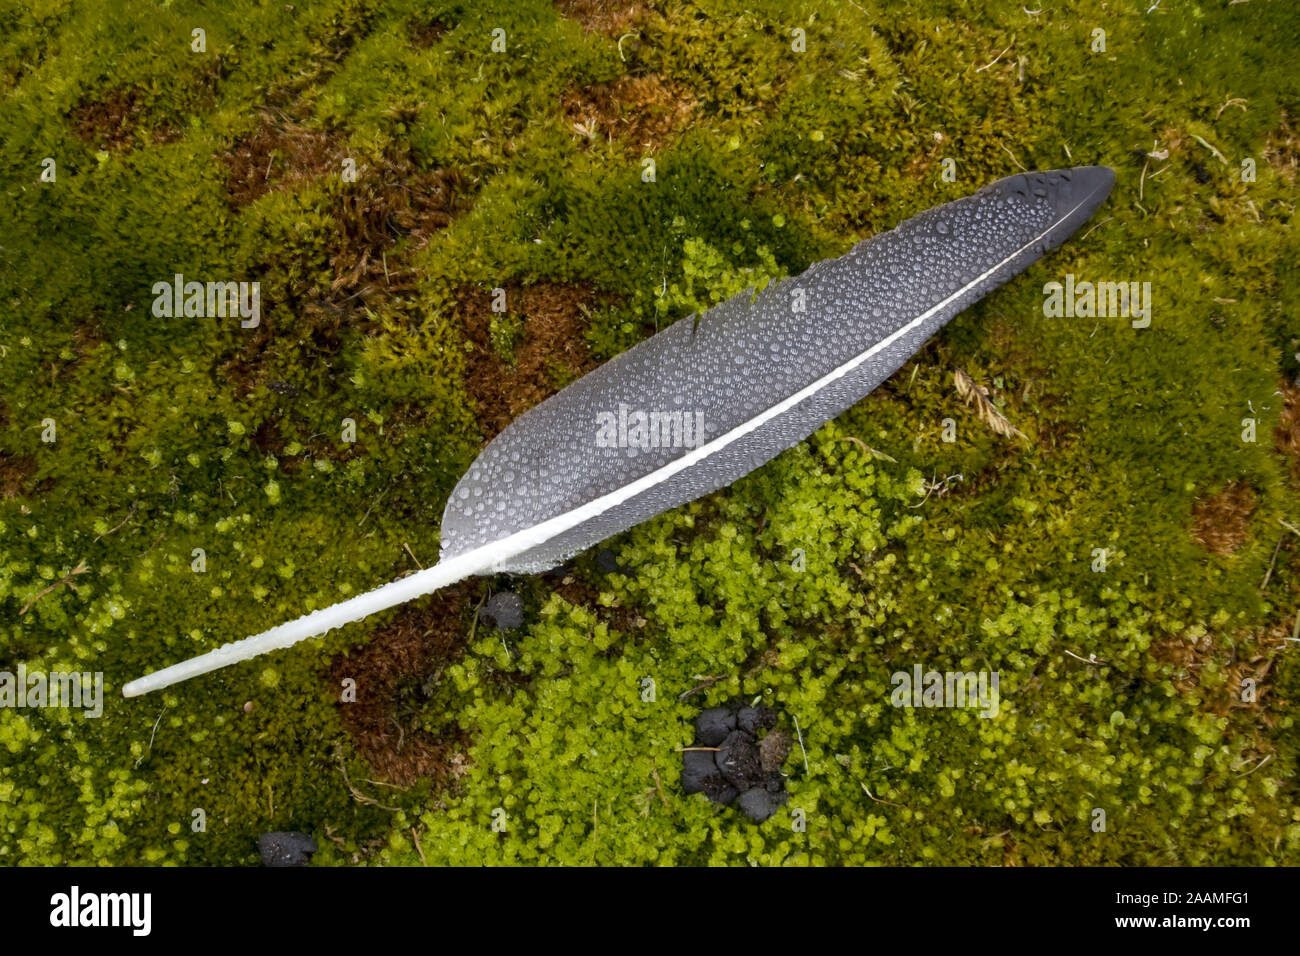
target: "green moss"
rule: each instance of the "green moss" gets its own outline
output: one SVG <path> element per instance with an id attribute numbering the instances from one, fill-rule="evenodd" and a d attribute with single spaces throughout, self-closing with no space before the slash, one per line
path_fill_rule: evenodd
<path id="1" fill-rule="evenodd" d="M 0 171 L 7 223 L 0 258 L 0 665 L 104 672 L 104 714 L 0 708 L 0 860 L 12 863 L 248 863 L 267 829 L 304 829 L 324 838 L 318 862 L 811 863 L 1295 863 L 1300 843 L 1291 703 L 1299 694 L 1290 628 L 1300 599 L 1295 472 L 1274 446 L 1282 380 L 1300 371 L 1294 206 L 1296 92 L 1287 72 L 1296 14 L 1283 3 L 1124 10 L 1097 1 L 1027 19 L 1018 2 L 983 9 L 937 0 L 901 12 L 875 4 L 663 2 L 614 38 L 561 17 L 551 5 L 339 1 L 309 4 L 0 6 Z M 323 661 L 374 636 L 393 611 L 301 647 L 136 700 L 119 697 L 125 680 L 387 581 L 436 552 L 443 499 L 480 446 L 455 295 L 459 289 L 578 282 L 606 295 L 584 330 L 592 354 L 604 360 L 669 322 L 783 275 L 1015 169 L 1091 162 L 1117 167 L 1118 188 L 1092 228 L 962 316 L 874 396 L 753 476 L 612 541 L 627 573 L 606 575 L 585 555 L 566 574 L 515 582 L 532 610 L 528 627 L 507 637 L 464 623 L 465 655 L 441 672 L 406 675 L 422 727 L 469 740 L 463 777 L 358 802 L 346 784 L 369 778 Z M 246 205 L 231 200 L 228 152 L 263 124 L 262 110 L 329 139 L 367 168 L 455 174 L 459 200 L 451 225 L 412 236 L 383 231 L 365 251 L 414 284 L 339 291 L 341 237 L 360 235 L 337 175 L 300 168 Z M 739 696 L 763 698 L 803 735 L 788 764 L 790 804 L 762 828 L 679 790 L 680 753 L 699 707 Z M 622 76 L 656 77 L 695 103 L 657 146 L 576 135 L 562 102 Z M 1042 285 L 1067 274 L 1152 281 L 1153 326 L 1042 316 Z M 263 325 L 151 316 L 151 285 L 175 275 L 261 282 Z M 891 707 L 891 675 L 914 666 L 1000 672 L 1000 715 Z M 1235 552 L 1208 555 L 1189 533 L 1193 504 L 1237 481 L 1257 500 Z M 951 386 L 960 366 L 1027 438 L 994 436 Z M 105 150 L 83 118 L 128 103 L 120 141 Z M 1256 705 L 1240 701 L 1240 660 L 1272 660 Z M 505 321 L 493 344 L 508 359 L 525 333 Z M 57 182 L 38 182 L 44 157 L 57 160 Z M 193 27 L 207 30 L 207 52 L 190 50 Z M 1107 53 L 1089 51 L 1095 28 L 1107 30 Z M 1242 159 L 1256 159 L 1258 181 L 1241 182 Z M 1257 419 L 1257 441 L 1242 442 L 1243 418 Z"/>

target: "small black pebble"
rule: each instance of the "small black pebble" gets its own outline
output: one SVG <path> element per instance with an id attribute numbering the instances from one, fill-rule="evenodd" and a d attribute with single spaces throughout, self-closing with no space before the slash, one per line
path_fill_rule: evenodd
<path id="1" fill-rule="evenodd" d="M 736 718 L 732 711 L 725 707 L 716 707 L 700 713 L 696 720 L 696 746 L 718 746 L 722 744 L 727 735 L 736 729 L 737 723 Z"/>
<path id="2" fill-rule="evenodd" d="M 695 747 L 712 749 L 688 749 L 683 752 L 682 786 L 686 793 L 702 793 L 711 801 L 725 805 L 735 803 L 749 820 L 760 823 L 770 818 L 789 798 L 785 777 L 778 771 L 790 751 L 791 738 L 777 727 L 777 714 L 766 705 L 750 706 L 740 699 L 727 704 L 702 711 L 695 720 Z M 758 734 L 768 731 L 760 742 Z"/>
<path id="3" fill-rule="evenodd" d="M 709 778 L 719 776 L 716 765 L 713 758 L 714 754 L 710 751 L 686 751 L 683 755 L 682 787 L 688 793 L 707 792 Z"/>
<path id="4" fill-rule="evenodd" d="M 611 548 L 600 548 L 596 554 L 596 566 L 604 574 L 618 573 L 627 575 L 631 573 L 630 569 L 620 563 L 616 554 Z"/>
<path id="5" fill-rule="evenodd" d="M 501 591 L 491 596 L 480 610 L 479 614 L 493 623 L 498 629 L 507 630 L 519 628 L 524 622 L 524 601 L 519 595 L 508 591 Z"/>
<path id="6" fill-rule="evenodd" d="M 767 729 L 775 724 L 775 716 L 772 711 L 763 705 L 755 707 L 741 707 L 737 713 L 737 727 L 750 733 L 756 735 L 760 729 Z"/>
<path id="7" fill-rule="evenodd" d="M 740 794 L 737 805 L 747 818 L 756 823 L 761 823 L 771 817 L 784 802 L 788 795 L 784 794 L 775 795 L 764 789 L 754 788 Z"/>
<path id="8" fill-rule="evenodd" d="M 312 855 L 318 850 L 318 844 L 310 835 L 299 832 L 276 831 L 262 835 L 258 842 L 260 855 L 264 864 L 269 867 L 303 867 L 308 865 Z"/>

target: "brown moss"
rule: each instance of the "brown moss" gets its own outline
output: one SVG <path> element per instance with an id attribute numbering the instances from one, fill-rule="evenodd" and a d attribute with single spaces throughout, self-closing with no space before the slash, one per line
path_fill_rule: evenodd
<path id="1" fill-rule="evenodd" d="M 427 20 L 416 20 L 408 24 L 407 32 L 412 43 L 416 46 L 422 48 L 429 48 L 438 42 L 452 27 L 444 22 L 435 18 Z"/>
<path id="2" fill-rule="evenodd" d="M 1276 447 L 1289 458 L 1291 474 L 1296 481 L 1300 483 L 1300 386 L 1285 380 L 1279 388 L 1283 398 L 1283 405 L 1274 434 Z"/>
<path id="3" fill-rule="evenodd" d="M 228 168 L 227 195 L 232 208 L 241 208 L 274 190 L 286 188 L 330 172 L 340 174 L 346 153 L 345 145 L 338 134 L 308 128 L 277 109 L 262 111 L 258 125 L 251 133 L 235 142 L 221 158 Z"/>
<path id="4" fill-rule="evenodd" d="M 356 680 L 356 702 L 337 704 L 342 724 L 378 780 L 407 787 L 421 779 L 431 778 L 438 783 L 450 783 L 467 771 L 468 736 L 450 725 L 435 732 L 418 725 L 420 709 L 435 689 L 447 667 L 463 654 L 473 594 L 478 584 L 466 582 L 433 595 L 424 606 L 406 605 L 391 622 L 371 635 L 365 644 L 332 660 L 329 672 L 332 693 L 347 679 Z"/>
<path id="5" fill-rule="evenodd" d="M 1212 554 L 1227 555 L 1236 552 L 1247 538 L 1249 520 L 1257 505 L 1256 492 L 1245 482 L 1235 481 L 1216 494 L 1196 499 L 1192 509 L 1192 538 L 1199 546 Z"/>
<path id="6" fill-rule="evenodd" d="M 384 160 L 372 166 L 358 166 L 358 181 L 337 194 L 333 212 L 340 229 L 329 259 L 335 275 L 330 291 L 350 293 L 374 286 L 389 292 L 412 291 L 418 283 L 418 274 L 386 254 L 397 243 L 406 239 L 403 251 L 406 255 L 423 247 L 435 232 L 446 227 L 460 207 L 461 177 L 449 170 L 419 171 L 408 161 Z"/>
<path id="7" fill-rule="evenodd" d="M 645 18 L 649 11 L 647 5 L 639 0 L 564 0 L 555 0 L 554 6 L 561 15 L 579 22 L 587 32 L 599 32 L 612 37 L 617 37 Z"/>
<path id="8" fill-rule="evenodd" d="M 1289 115 L 1284 112 L 1278 127 L 1269 134 L 1264 147 L 1263 154 L 1265 162 L 1275 174 L 1291 185 L 1295 185 L 1300 167 L 1300 137 Z"/>
<path id="9" fill-rule="evenodd" d="M 475 406 L 486 439 L 492 438 L 515 418 L 596 365 L 584 341 L 585 315 L 592 305 L 609 300 L 588 286 L 541 283 L 530 286 L 506 288 L 506 302 L 509 312 L 522 316 L 523 334 L 514 351 L 514 364 L 509 364 L 496 352 L 491 341 L 492 293 L 476 287 L 462 287 L 457 293 L 456 313 L 463 332 L 474 348 L 467 360 L 466 388 Z"/>
<path id="10" fill-rule="evenodd" d="M 18 497 L 29 497 L 31 493 L 30 481 L 36 470 L 36 460 L 30 456 L 23 456 L 0 451 L 0 499 L 8 499 Z"/>
<path id="11" fill-rule="evenodd" d="M 408 156 L 387 157 L 371 162 L 357 161 L 357 181 L 331 190 L 331 215 L 338 227 L 327 236 L 325 254 L 333 276 L 327 288 L 303 278 L 290 283 L 281 300 L 292 313 L 294 337 L 327 365 L 351 336 L 375 333 L 380 325 L 373 316 L 417 289 L 420 273 L 409 265 L 409 256 L 423 247 L 463 206 L 460 176 L 453 171 L 417 169 Z M 283 118 L 272 124 L 265 123 L 226 156 L 231 166 L 231 202 L 238 207 L 266 193 L 322 176 L 338 176 L 345 151 L 341 143 L 322 133 L 310 131 Z M 271 372 L 277 356 L 294 340 L 266 335 L 267 321 L 253 333 L 240 338 L 239 348 L 222 360 L 219 373 L 241 399 L 263 385 L 275 388 Z M 300 273 L 291 259 L 272 253 L 263 264 L 270 275 Z"/>
<path id="12" fill-rule="evenodd" d="M 279 417 L 269 417 L 260 424 L 251 437 L 251 442 L 256 449 L 264 455 L 272 455 L 278 457 L 285 445 L 285 441 L 281 433 L 279 425 L 280 421 Z"/>
<path id="13" fill-rule="evenodd" d="M 92 317 L 78 323 L 72 332 L 72 339 L 77 355 L 77 362 L 83 361 L 108 340 L 99 321 Z"/>
<path id="14" fill-rule="evenodd" d="M 641 76 L 624 76 L 613 82 L 567 91 L 562 98 L 562 109 L 576 135 L 590 142 L 600 136 L 611 142 L 617 140 L 649 152 L 662 148 L 676 132 L 684 126 L 697 104 L 687 91 L 655 74 Z"/>
<path id="15" fill-rule="evenodd" d="M 1278 648 L 1284 645 L 1284 628 L 1276 626 L 1256 632 L 1242 632 L 1228 639 L 1206 632 L 1198 634 L 1169 635 L 1153 643 L 1149 652 L 1156 661 L 1170 666 L 1172 683 L 1184 694 L 1205 694 L 1202 706 L 1207 711 L 1222 717 L 1235 710 L 1253 711 L 1258 720 L 1270 727 L 1276 723 L 1277 715 L 1262 705 L 1272 689 L 1270 675 Z M 1224 675 L 1223 680 L 1207 690 L 1202 688 L 1202 675 L 1206 666 L 1212 664 Z M 1242 700 L 1246 679 L 1254 681 L 1254 701 Z"/>
<path id="16" fill-rule="evenodd" d="M 267 356 L 273 354 L 274 342 L 269 330 L 269 323 L 263 320 L 256 329 L 246 331 L 230 354 L 224 356 L 215 370 L 215 377 L 226 386 L 236 399 L 242 400 L 251 395 L 266 377 L 265 370 L 268 366 Z"/>
<path id="17" fill-rule="evenodd" d="M 937 178 L 936 169 L 942 156 L 952 152 L 952 145 L 944 140 L 936 140 L 930 136 L 928 149 L 923 152 L 918 151 L 913 153 L 903 166 L 903 175 L 914 181 L 932 181 Z"/>
<path id="18" fill-rule="evenodd" d="M 137 140 L 147 129 L 153 143 L 169 142 L 179 138 L 179 132 L 168 124 L 159 124 L 148 129 L 141 95 L 134 89 L 115 89 L 96 99 L 84 99 L 66 115 L 76 136 L 97 149 L 108 152 L 119 152 L 129 150 L 137 144 Z"/>

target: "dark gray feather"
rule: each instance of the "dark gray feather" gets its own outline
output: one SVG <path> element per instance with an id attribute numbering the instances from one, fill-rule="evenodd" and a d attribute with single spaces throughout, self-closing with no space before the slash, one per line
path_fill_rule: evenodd
<path id="1" fill-rule="evenodd" d="M 1066 240 L 1106 198 L 1115 180 L 1105 166 L 1018 175 L 997 181 L 972 196 L 924 211 L 890 231 L 861 242 L 842 258 L 819 262 L 802 274 L 770 285 L 756 297 L 736 296 L 701 315 L 685 318 L 613 359 L 519 417 L 489 444 L 451 493 L 442 521 L 442 560 L 447 560 L 610 494 L 690 452 L 684 447 L 599 447 L 597 421 L 601 412 L 619 414 L 620 405 L 644 412 L 703 412 L 705 442 L 718 439 L 934 310 L 932 314 L 851 371 L 748 434 L 739 437 L 697 463 L 546 542 L 497 565 L 502 571 L 537 572 L 659 513 L 727 485 L 773 458 L 867 395 L 911 357 L 929 337 L 955 315 Z M 793 309 L 801 289 L 805 309 Z"/>

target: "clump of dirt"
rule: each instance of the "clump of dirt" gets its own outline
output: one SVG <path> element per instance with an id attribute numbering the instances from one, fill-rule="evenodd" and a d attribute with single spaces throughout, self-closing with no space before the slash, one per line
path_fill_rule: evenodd
<path id="1" fill-rule="evenodd" d="M 1208 552 L 1218 555 L 1228 555 L 1236 552 L 1247 538 L 1249 520 L 1258 505 L 1254 489 L 1247 482 L 1235 481 L 1216 494 L 1196 499 L 1192 509 L 1192 537 L 1197 544 Z"/>
<path id="2" fill-rule="evenodd" d="M 501 356 L 493 344 L 493 318 L 502 316 L 492 311 L 493 297 L 491 291 L 469 286 L 458 289 L 456 311 L 463 333 L 474 347 L 467 359 L 466 387 L 477 409 L 479 424 L 489 440 L 518 416 L 596 365 L 582 336 L 590 307 L 608 302 L 610 298 L 587 286 L 544 282 L 524 287 L 505 287 L 507 314 L 522 317 L 522 331 L 513 351 L 513 364 Z"/>
<path id="3" fill-rule="evenodd" d="M 99 99 L 87 99 L 82 101 L 67 114 L 75 134 L 78 138 L 100 150 L 108 152 L 123 152 L 135 147 L 138 135 L 145 131 L 145 113 L 140 93 L 133 89 L 113 89 Z M 170 142 L 179 138 L 179 131 L 167 124 L 160 124 L 148 129 L 154 143 Z"/>
<path id="4" fill-rule="evenodd" d="M 741 700 L 703 711 L 696 719 L 694 744 L 683 753 L 682 786 L 687 793 L 703 793 L 712 801 L 728 805 L 734 803 L 752 821 L 760 823 L 772 816 L 788 799 L 782 767 L 791 749 L 792 740 L 786 732 L 777 728 L 776 714 L 764 705 L 748 706 Z"/>
<path id="5" fill-rule="evenodd" d="M 649 12 L 646 4 L 637 0 L 565 0 L 555 0 L 554 6 L 562 16 L 579 21 L 586 32 L 600 32 L 608 36 L 616 37 L 626 32 L 636 23 L 644 19 Z"/>
<path id="6" fill-rule="evenodd" d="M 279 111 L 267 110 L 262 113 L 258 126 L 248 135 L 236 141 L 223 157 L 228 170 L 227 196 L 231 206 L 238 209 L 275 190 L 285 188 L 330 172 L 341 174 L 346 151 L 341 134 L 308 128 Z"/>
<path id="7" fill-rule="evenodd" d="M 452 782 L 468 770 L 468 736 L 450 723 L 436 733 L 416 725 L 421 707 L 435 690 L 445 669 L 462 655 L 467 624 L 462 621 L 462 610 L 473 605 L 471 593 L 477 585 L 466 582 L 433 595 L 425 607 L 406 606 L 393 620 L 361 646 L 332 660 L 329 670 L 331 689 L 337 691 L 347 677 L 356 681 L 356 701 L 337 704 L 343 726 L 352 737 L 358 752 L 380 780 L 407 787 L 423 777 L 441 784 Z"/>
<path id="8" fill-rule="evenodd" d="M 1300 386 L 1288 381 L 1281 384 L 1280 389 L 1283 399 L 1283 405 L 1274 434 L 1276 448 L 1289 457 L 1291 474 L 1296 481 L 1300 481 Z"/>
<path id="9" fill-rule="evenodd" d="M 609 142 L 617 140 L 650 152 L 661 149 L 676 131 L 684 126 L 698 104 L 686 90 L 656 74 L 640 76 L 624 76 L 615 81 L 584 88 L 571 88 L 562 97 L 562 108 L 575 133 L 589 142 L 602 136 Z"/>

